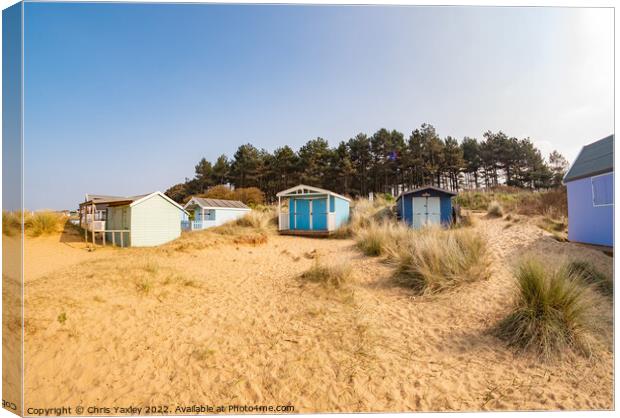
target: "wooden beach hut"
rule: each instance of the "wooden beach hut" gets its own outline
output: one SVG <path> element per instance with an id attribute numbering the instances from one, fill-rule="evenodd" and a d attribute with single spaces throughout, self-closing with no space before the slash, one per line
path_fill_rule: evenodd
<path id="1" fill-rule="evenodd" d="M 183 229 L 195 230 L 211 228 L 242 217 L 251 212 L 251 209 L 241 201 L 234 200 L 214 199 L 197 197 L 193 197 L 183 206 L 186 211 L 193 214 L 193 220 L 190 220 L 185 214 L 182 224 Z"/>
<path id="2" fill-rule="evenodd" d="M 90 232 L 93 244 L 98 237 L 105 246 L 106 242 L 121 246 L 143 247 L 160 245 L 180 237 L 181 231 L 181 219 L 186 210 L 160 191 L 148 194 L 128 197 L 118 196 L 86 195 L 86 200 L 79 205 L 80 217 L 80 226 L 84 229 L 85 239 L 89 240 L 88 233 Z"/>
<path id="3" fill-rule="evenodd" d="M 425 186 L 409 191 L 405 191 L 398 196 L 396 202 L 397 219 L 401 220 L 416 230 L 427 225 L 450 225 L 453 221 L 453 211 L 452 198 L 457 195 L 455 192 L 432 186 Z"/>
<path id="4" fill-rule="evenodd" d="M 613 246 L 614 219 L 614 196 L 613 192 L 614 182 L 614 162 L 613 158 L 614 134 L 583 147 L 564 177 L 563 182 L 567 188 L 568 210 L 568 239 L 572 241 L 607 246 Z"/>
<path id="5" fill-rule="evenodd" d="M 278 225 L 280 234 L 316 236 L 327 236 L 349 220 L 350 199 L 328 190 L 305 185 L 299 185 L 277 193 L 278 201 Z"/>

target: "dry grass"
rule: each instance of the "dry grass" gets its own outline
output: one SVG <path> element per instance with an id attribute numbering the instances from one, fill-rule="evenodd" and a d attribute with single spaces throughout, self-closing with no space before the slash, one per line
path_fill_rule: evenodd
<path id="1" fill-rule="evenodd" d="M 613 280 L 596 269 L 591 262 L 580 260 L 576 260 L 569 263 L 568 267 L 569 271 L 580 279 L 587 285 L 589 285 L 601 293 L 606 296 L 613 297 Z"/>
<path id="2" fill-rule="evenodd" d="M 161 251 L 167 252 L 184 251 L 182 252 L 216 247 L 220 245 L 230 244 L 249 245 L 261 245 L 267 243 L 270 235 L 276 232 L 277 219 L 274 208 L 269 207 L 262 210 L 254 210 L 243 217 L 232 221 L 217 227 L 211 228 L 205 230 L 186 232 L 178 239 L 161 247 Z"/>
<path id="3" fill-rule="evenodd" d="M 3 216 L 2 220 L 3 226 L 3 234 L 9 236 L 19 232 L 23 215 L 24 228 L 25 232 L 34 237 L 56 233 L 61 231 L 69 219 L 58 213 L 50 211 L 43 211 L 31 213 L 25 212 L 9 212 L 3 211 Z"/>
<path id="4" fill-rule="evenodd" d="M 447 290 L 465 283 L 488 278 L 489 274 L 489 262 L 486 242 L 481 236 L 471 229 L 459 229 L 445 230 L 439 227 L 429 227 L 416 232 L 414 238 L 406 242 L 402 242 L 394 249 L 393 262 L 396 266 L 396 272 L 395 277 L 398 283 L 413 290 L 419 294 L 430 294 Z"/>
<path id="5" fill-rule="evenodd" d="M 540 261 L 527 257 L 519 265 L 515 275 L 518 286 L 517 301 L 512 313 L 500 322 L 497 331 L 498 336 L 506 341 L 509 345 L 524 350 L 532 351 L 544 359 L 549 359 L 570 348 L 584 354 L 591 354 L 592 332 L 595 326 L 594 303 L 591 292 L 583 285 L 576 270 L 564 265 L 555 269 L 546 268 Z"/>
<path id="6" fill-rule="evenodd" d="M 491 201 L 488 206 L 487 209 L 487 215 L 490 217 L 494 217 L 498 218 L 503 216 L 504 212 L 502 207 L 500 203 L 496 201 Z"/>
<path id="7" fill-rule="evenodd" d="M 352 281 L 352 268 L 347 264 L 326 264 L 316 259 L 311 268 L 301 274 L 302 279 L 310 282 L 317 283 L 330 287 L 340 288 L 348 284 Z"/>
<path id="8" fill-rule="evenodd" d="M 22 216 L 21 212 L 16 212 L 2 211 L 2 227 L 3 235 L 12 236 L 19 232 L 21 223 L 21 216 Z"/>
<path id="9" fill-rule="evenodd" d="M 370 221 L 367 227 L 358 230 L 355 237 L 357 246 L 366 256 L 380 256 L 384 255 L 391 256 L 401 244 L 405 243 L 409 240 L 414 239 L 414 231 L 403 223 L 396 223 L 387 221 L 380 223 L 374 221 Z"/>
<path id="10" fill-rule="evenodd" d="M 393 219 L 393 203 L 379 196 L 372 201 L 365 199 L 358 199 L 353 202 L 349 221 L 345 228 L 346 228 L 351 236 L 368 227 L 373 223 L 382 223 L 387 221 Z"/>
<path id="11" fill-rule="evenodd" d="M 531 216 L 536 215 L 550 215 L 557 219 L 567 216 L 567 207 L 566 188 L 562 187 L 561 188 L 544 191 L 532 191 L 514 188 L 501 187 L 500 188 L 483 191 L 462 191 L 455 199 L 455 203 L 466 209 L 475 210 L 486 210 L 491 202 L 495 201 L 499 203 L 506 212 L 513 212 L 518 214 Z"/>

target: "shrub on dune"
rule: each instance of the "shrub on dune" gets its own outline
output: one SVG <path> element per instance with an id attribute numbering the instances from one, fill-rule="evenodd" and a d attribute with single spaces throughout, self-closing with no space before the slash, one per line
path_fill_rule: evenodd
<path id="1" fill-rule="evenodd" d="M 401 242 L 406 241 L 408 237 L 412 236 L 413 232 L 408 227 L 403 224 L 398 224 L 391 222 L 385 222 L 379 223 L 372 220 L 366 228 L 359 230 L 356 235 L 356 245 L 366 256 L 377 256 L 386 255 L 391 256 L 394 251 L 398 248 Z"/>
<path id="2" fill-rule="evenodd" d="M 487 215 L 491 217 L 502 217 L 503 215 L 503 209 L 499 202 L 495 201 L 493 201 L 489 203 L 487 210 Z"/>
<path id="3" fill-rule="evenodd" d="M 594 326 L 593 301 L 590 294 L 572 270 L 567 265 L 554 270 L 545 268 L 541 262 L 531 259 L 525 259 L 519 266 L 516 273 L 518 288 L 517 300 L 513 312 L 500 322 L 497 332 L 499 337 L 505 340 L 509 345 L 524 350 L 530 350 L 547 359 L 567 348 L 572 348 L 586 354 L 590 353 L 591 330 Z"/>
<path id="4" fill-rule="evenodd" d="M 349 265 L 347 264 L 330 265 L 321 263 L 317 259 L 314 263 L 311 268 L 301 274 L 302 279 L 312 282 L 334 287 L 339 288 L 351 281 L 352 271 Z"/>
<path id="5" fill-rule="evenodd" d="M 590 285 L 603 294 L 607 296 L 613 296 L 613 281 L 608 277 L 596 269 L 593 264 L 587 261 L 578 261 L 580 260 L 569 263 L 568 268 L 570 272 L 580 278 L 585 284 Z"/>
<path id="6" fill-rule="evenodd" d="M 482 237 L 470 229 L 461 229 L 445 230 L 439 227 L 430 227 L 416 232 L 414 238 L 402 242 L 394 252 L 393 261 L 396 266 L 396 280 L 402 285 L 410 288 L 420 294 L 431 294 L 455 287 L 461 284 L 487 278 L 489 264 L 487 254 L 487 245 Z"/>
<path id="7" fill-rule="evenodd" d="M 36 212 L 25 221 L 25 229 L 33 236 L 38 236 L 58 232 L 62 226 L 67 221 L 60 214 L 53 212 L 46 211 L 44 212 Z"/>
<path id="8" fill-rule="evenodd" d="M 2 226 L 3 234 L 8 236 L 12 236 L 20 230 L 21 218 L 20 213 L 4 211 L 2 213 Z"/>
<path id="9" fill-rule="evenodd" d="M 232 223 L 237 226 L 253 228 L 259 230 L 267 230 L 275 226 L 277 220 L 273 211 L 269 209 L 263 211 L 257 210 L 253 210 L 243 217 L 236 220 Z"/>

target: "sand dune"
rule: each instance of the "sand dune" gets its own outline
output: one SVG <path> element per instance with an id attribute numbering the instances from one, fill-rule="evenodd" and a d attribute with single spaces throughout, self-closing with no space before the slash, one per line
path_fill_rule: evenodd
<path id="1" fill-rule="evenodd" d="M 489 331 L 507 311 L 515 288 L 509 270 L 521 253 L 534 252 L 553 260 L 562 257 L 589 258 L 602 270 L 611 273 L 612 259 L 598 251 L 575 244 L 560 243 L 533 225 L 523 222 L 506 229 L 504 220 L 481 220 L 476 228 L 486 235 L 494 255 L 492 277 L 437 296 L 417 297 L 392 283 L 390 267 L 378 260 L 362 256 L 349 240 L 326 240 L 272 236 L 267 244 L 255 247 L 230 245 L 171 253 L 154 248 L 88 252 L 75 247 L 76 258 L 65 257 L 51 268 L 30 268 L 26 284 L 25 405 L 37 407 L 62 404 L 90 406 L 168 405 L 173 413 L 176 405 L 206 404 L 215 405 L 230 404 L 293 405 L 298 412 L 359 411 L 393 411 L 611 409 L 613 404 L 612 304 L 606 299 L 600 307 L 608 322 L 595 358 L 568 356 L 549 365 L 510 350 Z M 336 290 L 302 282 L 297 276 L 310 267 L 317 255 L 327 262 L 352 264 L 356 282 L 349 288 Z M 61 244 L 50 245 L 31 253 L 30 263 L 47 263 Z M 91 259 L 83 258 L 83 254 L 100 254 Z"/>

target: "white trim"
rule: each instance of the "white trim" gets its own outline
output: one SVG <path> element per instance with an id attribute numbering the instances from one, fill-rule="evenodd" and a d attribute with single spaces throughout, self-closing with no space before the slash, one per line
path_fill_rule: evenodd
<path id="1" fill-rule="evenodd" d="M 614 180 L 613 177 L 614 173 L 613 171 L 611 172 L 605 173 L 597 175 L 590 177 L 591 183 L 592 203 L 593 207 L 599 207 L 614 206 L 613 200 L 614 198 L 612 195 L 612 203 L 608 204 L 604 204 L 596 205 L 595 203 L 594 192 L 594 188 L 593 179 L 599 177 L 611 175 L 612 177 L 612 193 L 614 192 L 613 187 Z"/>
<path id="2" fill-rule="evenodd" d="M 184 207 L 183 207 L 160 191 L 156 191 L 137 200 L 136 200 L 129 204 L 130 208 L 131 207 L 135 206 L 152 197 L 156 195 L 158 195 L 162 197 L 170 203 L 172 204 L 184 212 L 187 213 L 187 212 Z"/>
<path id="3" fill-rule="evenodd" d="M 301 190 L 303 192 L 299 195 L 308 195 L 317 194 L 326 194 L 329 196 L 334 196 L 345 200 L 351 203 L 351 199 L 341 195 L 325 189 L 309 186 L 302 184 L 285 190 L 284 190 L 276 194 L 276 196 L 281 197 L 285 196 L 290 197 L 297 196 L 292 192 L 297 192 Z M 310 192 L 303 193 L 304 188 Z"/>

